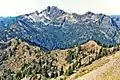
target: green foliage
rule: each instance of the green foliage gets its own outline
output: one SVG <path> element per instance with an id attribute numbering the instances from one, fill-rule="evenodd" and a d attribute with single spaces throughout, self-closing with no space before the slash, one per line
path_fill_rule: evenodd
<path id="1" fill-rule="evenodd" d="M 72 74 L 74 70 L 73 71 L 73 66 L 69 66 L 69 67 L 66 71 L 65 75 L 68 76 Z"/>
<path id="2" fill-rule="evenodd" d="M 72 63 L 72 61 L 74 58 L 74 52 L 70 50 L 68 51 L 68 55 L 66 59 L 68 63 Z"/>

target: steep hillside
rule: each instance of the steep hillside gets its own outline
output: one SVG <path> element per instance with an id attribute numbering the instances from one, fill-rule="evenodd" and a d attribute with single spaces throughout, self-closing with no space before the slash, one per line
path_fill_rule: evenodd
<path id="1" fill-rule="evenodd" d="M 120 73 L 119 75 L 120 71 L 120 51 L 115 54 L 117 55 L 114 55 L 112 61 L 115 61 L 110 65 L 107 66 L 111 66 L 104 70 L 104 72 L 102 74 L 98 75 L 95 77 L 94 76 L 94 80 L 102 80 L 100 79 L 105 80 L 119 80 L 120 78 Z"/>
<path id="2" fill-rule="evenodd" d="M 0 43 L 0 50 L 1 54 L 0 61 L 1 59 L 0 72 L 0 80 L 19 80 L 23 79 L 34 80 L 38 80 L 55 79 L 64 79 L 77 71 L 82 67 L 84 67 L 91 64 L 93 61 L 97 60 L 102 57 L 105 56 L 113 54 L 117 51 L 119 50 L 119 46 L 118 46 L 114 48 L 104 48 L 100 46 L 94 41 L 90 41 L 78 47 L 75 47 L 63 50 L 55 50 L 47 52 L 45 52 L 41 49 L 38 47 L 30 45 L 21 39 L 16 38 L 4 43 Z M 88 49 L 89 45 L 91 47 Z"/>
<path id="3" fill-rule="evenodd" d="M 115 54 L 101 58 L 102 59 L 97 60 L 90 65 L 82 69 L 81 69 L 70 77 L 68 80 L 119 80 L 120 78 L 119 74 L 120 70 L 119 71 L 120 67 L 120 62 L 119 64 L 120 60 L 120 51 L 116 52 Z M 84 69 L 84 72 L 81 71 Z"/>

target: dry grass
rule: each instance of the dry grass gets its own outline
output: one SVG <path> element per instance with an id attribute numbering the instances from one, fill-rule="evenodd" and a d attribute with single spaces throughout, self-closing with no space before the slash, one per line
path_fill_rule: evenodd
<path id="1" fill-rule="evenodd" d="M 72 75 L 74 75 L 71 80 L 73 80 L 88 73 L 102 66 L 108 62 L 109 62 L 109 58 L 104 57 L 100 59 L 92 63 L 92 64 L 82 68 L 80 68 L 80 70 L 74 74 Z"/>
<path id="2" fill-rule="evenodd" d="M 114 59 L 116 59 L 115 63 L 113 65 L 115 66 L 113 66 L 107 70 L 101 75 L 97 76 L 94 80 L 120 80 L 120 54 L 118 54 L 114 56 Z"/>
<path id="3" fill-rule="evenodd" d="M 84 49 L 88 51 L 95 50 L 99 51 L 98 50 L 102 47 L 98 45 L 95 41 L 91 40 L 86 43 L 82 45 L 81 44 L 82 49 Z"/>
<path id="4" fill-rule="evenodd" d="M 57 63 L 55 64 L 59 67 L 57 68 L 61 68 L 61 66 L 65 66 L 64 67 L 65 70 L 66 68 L 69 64 L 68 65 L 66 60 L 65 60 L 68 54 L 68 51 L 66 50 L 53 50 L 55 51 L 51 51 L 51 55 L 55 57 L 57 59 Z"/>

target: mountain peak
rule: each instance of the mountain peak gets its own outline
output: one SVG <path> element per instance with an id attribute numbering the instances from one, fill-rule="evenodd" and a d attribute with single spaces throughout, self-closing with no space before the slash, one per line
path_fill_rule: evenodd
<path id="1" fill-rule="evenodd" d="M 60 9 L 55 6 L 48 6 L 46 9 L 41 12 L 42 13 L 43 13 L 50 17 L 51 18 L 55 18 L 64 14 L 65 12 L 64 11 Z"/>
<path id="2" fill-rule="evenodd" d="M 46 9 L 47 13 L 48 12 L 55 10 L 55 11 L 58 10 L 60 10 L 55 6 L 48 6 Z"/>
<path id="3" fill-rule="evenodd" d="M 90 11 L 89 11 L 84 14 L 86 15 L 94 15 L 96 14 Z"/>
<path id="4" fill-rule="evenodd" d="M 64 11 L 55 6 L 49 6 L 44 10 L 41 12 L 51 12 L 60 11 Z"/>

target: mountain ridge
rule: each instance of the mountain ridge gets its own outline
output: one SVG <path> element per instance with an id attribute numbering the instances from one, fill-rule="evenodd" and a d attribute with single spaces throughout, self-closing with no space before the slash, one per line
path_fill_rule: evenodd
<path id="1" fill-rule="evenodd" d="M 90 12 L 84 13 L 86 14 L 81 15 L 74 13 L 68 13 L 54 6 L 48 6 L 46 9 L 40 12 L 36 11 L 29 14 L 22 15 L 8 19 L 7 18 L 2 20 L 0 24 L 0 32 L 1 38 L 0 36 L 0 41 L 7 41 L 15 37 L 21 38 L 36 44 L 42 46 L 48 50 L 60 49 L 64 48 L 63 49 L 71 47 L 75 45 L 78 45 L 87 41 L 88 40 L 95 40 L 100 42 L 103 44 L 108 45 L 113 45 L 120 42 L 120 38 L 119 33 L 120 33 L 119 28 L 115 21 L 109 16 L 102 14 L 97 14 Z M 5 22 L 6 21 L 8 22 Z M 3 23 L 5 24 L 2 24 Z"/>

